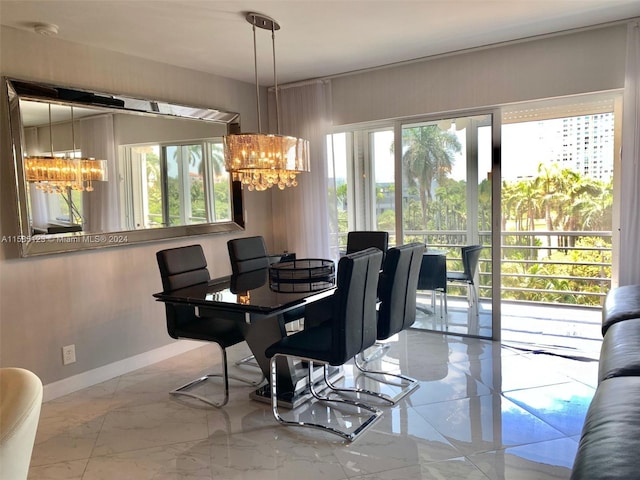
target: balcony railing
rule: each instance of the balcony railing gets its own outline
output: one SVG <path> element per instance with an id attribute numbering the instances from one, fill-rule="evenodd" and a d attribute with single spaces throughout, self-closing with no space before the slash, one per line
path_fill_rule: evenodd
<path id="1" fill-rule="evenodd" d="M 501 232 L 501 277 L 500 294 L 503 301 L 543 303 L 599 308 L 611 286 L 612 249 L 611 244 L 612 233 L 608 231 L 575 231 L 571 232 L 545 231 L 519 232 Z M 447 251 L 447 266 L 449 271 L 462 271 L 460 247 L 467 244 L 466 231 L 440 231 L 405 231 L 405 241 L 421 241 L 431 248 Z M 479 266 L 480 278 L 480 298 L 489 299 L 493 266 L 489 247 L 482 252 Z M 489 246 L 491 233 L 486 231 L 480 233 L 478 243 Z M 396 243 L 392 234 L 390 241 L 392 245 Z M 450 293 L 456 295 L 456 290 L 453 286 Z"/>

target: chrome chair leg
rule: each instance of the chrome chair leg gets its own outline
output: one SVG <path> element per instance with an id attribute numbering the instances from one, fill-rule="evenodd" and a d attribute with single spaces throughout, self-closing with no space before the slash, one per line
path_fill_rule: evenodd
<path id="1" fill-rule="evenodd" d="M 400 374 L 396 374 L 383 371 L 368 370 L 365 366 L 366 363 L 361 355 L 354 358 L 354 364 L 359 371 L 368 376 L 376 375 L 380 375 L 384 377 L 388 376 L 393 377 L 399 380 L 399 382 L 390 381 L 383 378 L 374 378 L 376 381 L 401 388 L 400 393 L 394 396 L 376 392 L 372 394 L 385 400 L 394 406 L 395 404 L 414 390 L 419 386 L 418 380 L 408 376 Z"/>
<path id="2" fill-rule="evenodd" d="M 466 285 L 468 285 L 469 292 L 469 308 L 471 313 L 477 318 L 479 314 L 479 295 L 476 284 L 470 283 Z"/>
<path id="3" fill-rule="evenodd" d="M 343 398 L 331 398 L 321 396 L 314 387 L 313 376 L 313 360 L 301 357 L 300 359 L 308 362 L 308 379 L 310 392 L 314 398 L 320 401 L 346 404 L 355 407 L 359 410 L 365 410 L 369 416 L 358 428 L 351 432 L 343 431 L 331 426 L 319 423 L 287 420 L 281 416 L 278 408 L 277 383 L 277 357 L 286 355 L 277 354 L 272 357 L 270 364 L 271 382 L 271 396 L 272 410 L 274 417 L 278 423 L 289 426 L 294 426 L 307 427 L 322 430 L 339 436 L 349 442 L 353 442 L 382 415 L 382 411 L 376 408 L 363 403 Z M 323 370 L 325 381 L 327 380 L 327 365 L 323 363 Z"/>
<path id="4" fill-rule="evenodd" d="M 444 312 L 444 316 L 448 315 L 447 295 L 445 290 L 441 288 L 434 290 L 434 295 L 437 291 L 440 301 L 440 317 L 443 318 L 443 312 Z M 444 304 L 444 311 L 443 309 L 443 302 Z"/>
<path id="5" fill-rule="evenodd" d="M 366 362 L 370 362 L 383 357 L 390 348 L 390 344 L 380 342 L 376 342 L 374 346 L 375 350 L 369 357 L 365 357 L 364 360 Z"/>
<path id="6" fill-rule="evenodd" d="M 380 399 L 392 405 L 396 403 L 387 395 L 382 393 L 360 388 L 355 387 L 351 388 L 339 388 L 332 384 L 327 375 L 327 370 L 325 367 L 324 372 L 324 380 L 327 385 L 329 389 L 336 393 L 341 393 L 339 392 L 348 393 L 363 394 L 375 397 Z"/>
<path id="7" fill-rule="evenodd" d="M 438 288 L 431 291 L 431 310 L 430 310 L 419 305 L 416 306 L 416 310 L 423 312 L 428 315 L 436 315 L 436 309 L 435 302 L 436 294 L 439 298 L 440 308 L 440 318 L 442 318 L 448 314 L 448 308 L 446 292 L 442 288 Z M 371 359 L 366 359 L 369 361 L 380 357 L 376 357 Z M 443 308 L 443 302 L 444 304 L 444 311 Z"/>
<path id="8" fill-rule="evenodd" d="M 227 352 L 225 348 L 220 347 L 222 358 L 222 373 L 208 374 L 191 381 L 169 392 L 172 395 L 181 395 L 196 399 L 214 407 L 219 408 L 224 406 L 228 403 L 229 395 L 229 378 L 256 387 L 264 381 L 264 375 L 257 382 L 249 379 L 228 374 Z M 212 378 L 222 378 L 224 390 L 223 399 L 221 402 L 217 402 L 207 397 L 188 391 L 192 388 L 203 383 Z"/>
<path id="9" fill-rule="evenodd" d="M 249 366 L 253 367 L 260 368 L 255 359 L 255 355 L 248 355 L 239 360 L 238 359 L 235 363 L 236 366 Z"/>

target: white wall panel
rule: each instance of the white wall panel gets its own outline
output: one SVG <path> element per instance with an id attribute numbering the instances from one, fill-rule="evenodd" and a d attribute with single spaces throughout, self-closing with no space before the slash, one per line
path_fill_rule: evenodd
<path id="1" fill-rule="evenodd" d="M 334 78 L 332 82 L 333 104 L 333 125 L 340 125 L 456 110 L 499 105 L 509 103 L 613 89 L 623 87 L 626 37 L 626 25 L 610 27 L 557 36 L 430 59 Z"/>

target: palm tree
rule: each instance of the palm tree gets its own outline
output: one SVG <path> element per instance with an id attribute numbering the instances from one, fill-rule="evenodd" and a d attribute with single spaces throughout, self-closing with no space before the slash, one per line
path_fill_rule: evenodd
<path id="1" fill-rule="evenodd" d="M 442 183 L 451 171 L 454 160 L 454 153 L 460 152 L 461 145 L 454 133 L 441 130 L 436 124 L 403 129 L 403 147 L 404 151 L 402 157 L 405 175 L 409 187 L 417 187 L 422 208 L 423 224 L 426 225 L 427 219 L 427 204 L 432 198 L 432 185 L 434 181 Z"/>
<path id="2" fill-rule="evenodd" d="M 580 223 L 581 230 L 612 230 L 612 209 L 613 199 L 611 181 L 607 184 L 598 180 L 591 180 L 591 188 L 588 194 L 581 195 L 574 203 L 573 209 L 577 212 Z"/>
<path id="3" fill-rule="evenodd" d="M 565 190 L 563 186 L 576 180 L 573 176 L 578 177 L 577 173 L 567 169 L 563 174 L 557 163 L 548 164 L 540 163 L 538 167 L 538 175 L 534 182 L 534 188 L 538 191 L 537 195 L 539 199 L 539 206 L 544 208 L 546 231 L 554 231 L 554 221 L 552 215 L 552 211 L 555 207 L 557 212 L 559 212 L 558 205 L 563 203 L 563 198 Z M 563 178 L 564 174 L 568 178 Z"/>
<path id="4" fill-rule="evenodd" d="M 226 181 L 227 174 L 224 163 L 224 155 L 223 148 L 221 143 L 211 143 L 207 145 L 209 145 L 211 149 L 212 171 L 214 179 L 218 179 L 222 178 Z"/>
<path id="5" fill-rule="evenodd" d="M 478 228 L 481 230 L 491 230 L 491 222 L 492 214 L 491 210 L 492 200 L 492 189 L 491 180 L 484 179 L 480 182 L 478 191 L 479 213 L 479 224 Z"/>
<path id="6" fill-rule="evenodd" d="M 537 217 L 538 208 L 537 207 L 537 195 L 534 180 L 527 180 L 520 181 L 515 185 L 516 189 L 514 192 L 515 199 L 516 229 L 523 231 L 535 231 L 535 220 Z"/>
<path id="7" fill-rule="evenodd" d="M 437 213 L 437 218 L 442 218 L 445 220 L 438 224 L 436 230 L 462 230 L 465 228 L 467 219 L 466 211 L 466 182 L 463 180 L 457 181 L 446 177 L 436 189 L 436 200 L 434 209 Z M 447 241 L 454 241 L 452 239 Z"/>

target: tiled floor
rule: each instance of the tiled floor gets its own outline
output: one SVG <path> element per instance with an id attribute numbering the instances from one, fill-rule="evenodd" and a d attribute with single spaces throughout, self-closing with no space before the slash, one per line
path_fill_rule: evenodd
<path id="1" fill-rule="evenodd" d="M 168 391 L 206 371 L 212 360 L 219 358 L 215 346 L 207 346 L 44 404 L 29 477 L 38 480 L 152 479 L 333 480 L 343 479 L 378 480 L 419 479 L 568 479 L 586 409 L 594 392 L 598 362 L 572 360 L 559 356 L 524 352 L 492 342 L 411 330 L 396 338 L 382 363 L 385 368 L 396 367 L 420 380 L 420 387 L 394 407 L 383 407 L 383 417 L 356 442 L 344 445 L 340 438 L 312 429 L 279 426 L 272 417 L 269 405 L 248 399 L 251 387 L 233 382 L 230 402 L 223 410 L 169 396 Z M 319 415 L 345 425 L 358 421 L 350 414 L 316 405 L 293 412 L 300 417 Z M 353 376 L 351 367 L 347 366 L 344 382 L 358 381 L 373 389 L 374 383 Z M 238 345 L 229 350 L 230 358 L 241 358 L 247 351 Z M 255 371 L 244 368 L 246 376 Z"/>

